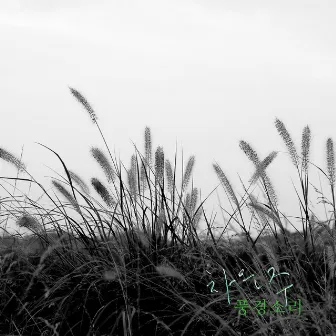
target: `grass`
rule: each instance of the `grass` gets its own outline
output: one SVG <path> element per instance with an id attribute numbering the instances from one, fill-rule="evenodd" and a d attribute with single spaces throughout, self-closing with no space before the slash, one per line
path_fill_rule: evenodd
<path id="1" fill-rule="evenodd" d="M 191 181 L 195 159 L 192 155 L 182 167 L 181 183 L 178 183 L 176 153 L 173 164 L 166 156 L 160 146 L 153 152 L 150 128 L 146 127 L 144 155 L 136 148 L 128 169 L 112 155 L 99 126 L 97 116 L 89 103 L 77 90 L 70 88 L 71 93 L 83 106 L 100 132 L 108 154 L 96 147 L 91 148 L 91 154 L 103 171 L 107 182 L 92 177 L 90 183 L 99 200 L 90 195 L 90 188 L 77 174 L 69 170 L 59 154 L 44 145 L 45 149 L 52 151 L 62 163 L 66 177 L 51 180 L 56 193 L 53 198 L 40 183 L 30 175 L 21 161 L 4 149 L 0 149 L 0 157 L 18 169 L 17 178 L 1 178 L 11 181 L 36 184 L 55 206 L 46 209 L 26 196 L 24 202 L 17 196 L 10 201 L 17 204 L 15 211 L 7 206 L 7 199 L 2 199 L 1 209 L 4 215 L 15 213 L 17 226 L 29 229 L 31 234 L 24 237 L 8 235 L 1 239 L 1 273 L 0 334 L 9 335 L 200 335 L 335 335 L 336 316 L 334 307 L 335 279 L 335 201 L 334 197 L 335 169 L 333 140 L 327 139 L 327 173 L 323 173 L 330 184 L 332 201 L 326 201 L 334 216 L 326 222 L 317 219 L 308 206 L 309 170 L 310 129 L 307 125 L 303 131 L 300 157 L 284 124 L 276 118 L 275 126 L 283 140 L 299 176 L 302 196 L 297 192 L 302 213 L 302 230 L 290 231 L 283 221 L 291 222 L 279 211 L 276 193 L 266 170 L 276 157 L 278 152 L 271 152 L 263 161 L 246 141 L 240 141 L 240 147 L 255 166 L 255 171 L 241 200 L 238 199 L 226 175 L 217 163 L 213 164 L 214 172 L 233 205 L 233 212 L 223 231 L 218 234 L 203 207 L 207 199 L 201 200 L 199 191 Z M 259 234 L 254 238 L 243 213 L 244 207 L 249 209 Z M 249 190 L 258 181 L 264 192 L 265 200 L 260 203 Z M 236 238 L 223 238 L 232 222 L 240 228 Z M 69 213 L 69 208 L 77 212 L 81 220 L 74 219 Z M 199 227 L 201 219 L 205 220 L 206 230 L 202 233 Z M 272 314 L 262 309 L 275 304 Z M 259 309 L 247 309 L 244 316 L 244 303 Z M 22 170 L 28 177 L 18 177 Z M 297 311 L 300 301 L 302 305 L 301 312 Z"/>

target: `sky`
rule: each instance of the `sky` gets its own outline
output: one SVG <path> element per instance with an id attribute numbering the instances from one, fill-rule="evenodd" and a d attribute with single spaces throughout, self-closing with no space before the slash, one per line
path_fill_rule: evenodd
<path id="1" fill-rule="evenodd" d="M 49 147 L 60 155 L 68 167 L 89 182 L 91 177 L 105 178 L 100 168 L 90 155 L 90 147 L 95 146 L 105 150 L 102 138 L 86 112 L 70 94 L 69 86 L 78 90 L 87 98 L 97 114 L 100 127 L 111 149 L 116 151 L 125 165 L 129 166 L 134 149 L 132 141 L 142 150 L 146 125 L 151 129 L 154 147 L 163 146 L 166 157 L 173 161 L 177 145 L 178 164 L 180 168 L 182 149 L 185 163 L 192 154 L 196 157 L 193 178 L 194 185 L 201 189 L 203 200 L 220 184 L 211 164 L 219 163 L 238 195 L 244 193 L 239 176 L 246 185 L 255 168 L 239 147 L 239 140 L 247 141 L 263 160 L 271 151 L 279 151 L 278 156 L 267 170 L 279 198 L 279 209 L 299 228 L 299 222 L 293 217 L 300 216 L 299 203 L 293 184 L 300 189 L 298 176 L 286 152 L 286 148 L 274 125 L 275 117 L 284 122 L 294 141 L 300 154 L 302 129 L 308 124 L 312 132 L 311 161 L 326 171 L 326 139 L 334 136 L 334 116 L 336 104 L 336 43 L 334 38 L 336 30 L 334 2 L 323 0 L 313 1 L 163 0 L 120 1 L 56 0 L 2 0 L 0 4 L 0 27 L 1 45 L 0 82 L 2 118 L 0 132 L 0 147 L 20 157 L 23 148 L 23 159 L 30 174 L 50 191 L 52 178 L 64 173 L 57 157 L 37 142 Z M 208 215 L 221 227 L 224 222 L 221 207 L 233 212 L 225 193 L 220 185 L 204 205 Z M 317 196 L 312 187 L 310 197 L 314 213 L 326 220 L 324 206 L 317 204 Z M 1 176 L 16 177 L 15 168 L 0 160 Z M 318 170 L 311 166 L 309 179 L 320 189 Z M 326 198 L 331 199 L 330 189 L 324 176 L 319 174 Z M 2 197 L 7 197 L 11 187 L 4 180 Z M 26 190 L 27 184 L 20 181 L 16 187 Z M 41 191 L 31 191 L 31 197 L 37 199 Z M 260 189 L 255 195 L 262 195 Z"/>

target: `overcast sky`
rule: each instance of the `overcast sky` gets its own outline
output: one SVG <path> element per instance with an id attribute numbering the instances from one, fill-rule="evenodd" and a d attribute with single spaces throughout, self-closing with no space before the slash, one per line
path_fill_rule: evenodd
<path id="1" fill-rule="evenodd" d="M 325 155 L 326 139 L 335 135 L 336 79 L 335 4 L 332 0 L 298 1 L 152 0 L 131 1 L 67 0 L 1 0 L 0 5 L 1 64 L 0 68 L 1 115 L 0 146 L 19 156 L 24 145 L 23 159 L 32 175 L 50 189 L 51 183 L 50 176 L 57 176 L 49 167 L 63 174 L 59 161 L 53 154 L 34 143 L 39 142 L 56 151 L 64 160 L 68 167 L 87 181 L 93 176 L 103 178 L 103 174 L 89 153 L 90 145 L 106 149 L 97 129 L 92 123 L 88 115 L 69 93 L 68 85 L 83 93 L 95 110 L 102 130 L 111 149 L 115 149 L 127 167 L 133 152 L 132 140 L 142 149 L 145 125 L 151 127 L 154 146 L 162 145 L 168 158 L 173 162 L 176 142 L 178 147 L 178 163 L 180 168 L 182 147 L 185 159 L 195 154 L 194 184 L 202 190 L 202 197 L 206 197 L 219 183 L 211 165 L 216 162 L 220 165 L 238 194 L 243 192 L 238 173 L 246 184 L 253 172 L 253 165 L 239 147 L 239 140 L 246 140 L 256 151 L 263 160 L 272 150 L 285 152 L 286 148 L 276 130 L 274 123 L 276 117 L 285 123 L 300 152 L 302 130 L 308 123 L 312 132 L 311 160 L 319 167 L 326 169 Z M 279 198 L 280 210 L 289 216 L 300 216 L 299 204 L 291 179 L 299 189 L 298 177 L 287 154 L 280 153 L 268 170 Z M 216 194 L 207 201 L 208 216 L 217 211 L 216 222 L 223 223 Z M 323 205 L 317 206 L 317 194 L 311 189 L 310 199 L 315 207 L 313 211 L 325 218 Z M 6 163 L 0 162 L 1 176 L 15 176 L 15 170 Z M 222 189 L 217 189 L 227 212 L 232 210 Z M 319 188 L 317 168 L 311 168 L 311 181 Z M 325 197 L 331 198 L 325 178 L 321 176 Z"/>

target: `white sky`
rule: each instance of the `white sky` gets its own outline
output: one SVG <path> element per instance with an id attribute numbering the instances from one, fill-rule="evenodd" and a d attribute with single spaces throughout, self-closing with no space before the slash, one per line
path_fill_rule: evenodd
<path id="1" fill-rule="evenodd" d="M 237 172 L 246 184 L 253 172 L 253 166 L 239 147 L 239 140 L 245 140 L 257 151 L 261 160 L 273 150 L 286 151 L 285 147 L 274 126 L 275 116 L 283 121 L 296 143 L 300 155 L 302 128 L 308 124 L 312 132 L 311 160 L 319 167 L 326 169 L 325 155 L 326 139 L 334 136 L 334 124 L 336 81 L 335 3 L 331 1 L 285 1 L 153 0 L 129 1 L 47 0 L 31 1 L 1 0 L 0 5 L 0 36 L 1 46 L 0 83 L 2 118 L 0 136 L 0 146 L 19 156 L 24 145 L 23 159 L 32 175 L 50 189 L 51 180 L 43 176 L 56 176 L 46 165 L 64 174 L 56 156 L 34 143 L 39 142 L 56 151 L 65 161 L 68 167 L 88 181 L 93 176 L 103 178 L 103 174 L 89 153 L 90 145 L 106 150 L 98 131 L 87 114 L 69 93 L 68 85 L 83 93 L 96 111 L 100 125 L 111 150 L 115 149 L 128 167 L 133 149 L 131 139 L 142 149 L 144 129 L 147 124 L 151 129 L 155 147 L 162 145 L 168 158 L 173 162 L 176 140 L 178 145 L 178 167 L 181 167 L 181 148 L 186 159 L 195 154 L 194 184 L 202 189 L 202 197 L 206 196 L 219 184 L 211 164 L 218 162 L 238 193 L 243 191 Z M 279 197 L 280 210 L 289 216 L 300 216 L 298 201 L 291 180 L 299 187 L 299 181 L 291 162 L 285 154 L 280 153 L 268 171 Z M 209 218 L 213 209 L 217 214 L 217 221 L 222 222 L 216 194 L 206 204 Z M 7 164 L 0 162 L 1 176 L 15 176 L 15 170 Z M 312 188 L 310 198 L 315 207 L 314 212 L 324 218 L 322 205 L 316 208 L 316 194 Z M 320 187 L 316 168 L 311 168 L 311 182 Z M 219 188 L 223 206 L 231 212 L 224 192 Z M 326 197 L 331 198 L 325 179 L 321 176 Z"/>

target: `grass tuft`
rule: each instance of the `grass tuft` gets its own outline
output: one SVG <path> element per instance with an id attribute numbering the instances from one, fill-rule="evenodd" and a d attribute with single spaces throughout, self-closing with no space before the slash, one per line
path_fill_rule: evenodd
<path id="1" fill-rule="evenodd" d="M 274 150 L 262 161 L 249 143 L 240 140 L 239 145 L 254 166 L 255 171 L 250 182 L 259 181 L 266 200 L 261 200 L 242 183 L 246 193 L 239 199 L 227 177 L 216 162 L 213 167 L 219 181 L 235 206 L 232 213 L 221 207 L 230 217 L 223 224 L 208 216 L 203 206 L 206 201 L 192 179 L 195 157 L 191 155 L 186 165 L 182 164 L 182 184 L 177 186 L 177 154 L 173 165 L 160 145 L 156 147 L 153 163 L 152 150 L 153 146 L 150 128 L 145 129 L 144 155 L 137 150 L 131 157 L 128 168 L 113 158 L 98 124 L 92 108 L 79 92 L 70 88 L 72 94 L 85 107 L 99 131 L 110 155 L 109 159 L 98 147 L 91 148 L 91 154 L 103 170 L 108 182 L 113 184 L 113 192 L 96 177 L 91 177 L 91 187 L 86 185 L 80 177 L 67 168 L 60 156 L 48 147 L 44 147 L 56 154 L 62 163 L 66 177 L 60 176 L 71 187 L 71 192 L 60 182 L 53 179 L 52 184 L 66 199 L 56 203 L 46 189 L 34 179 L 9 178 L 5 181 L 17 181 L 33 183 L 40 187 L 53 204 L 50 210 L 28 197 L 12 196 L 17 206 L 7 206 L 8 198 L 1 198 L 0 216 L 16 215 L 16 226 L 28 228 L 32 232 L 29 236 L 10 235 L 0 238 L 0 258 L 1 310 L 0 334 L 31 335 L 117 335 L 128 336 L 167 335 L 171 336 L 240 335 L 336 335 L 336 316 L 334 300 L 336 290 L 335 267 L 336 242 L 334 185 L 335 175 L 333 140 L 327 139 L 327 175 L 323 172 L 331 186 L 332 200 L 327 200 L 319 190 L 315 188 L 334 217 L 323 221 L 317 218 L 308 205 L 309 178 L 308 174 L 311 134 L 308 125 L 303 129 L 301 147 L 302 161 L 300 178 L 303 200 L 298 193 L 303 231 L 297 230 L 295 223 L 280 212 L 275 191 L 266 171 L 278 154 Z M 276 118 L 276 126 L 288 149 L 294 165 L 298 168 L 298 157 L 294 144 L 283 123 Z M 22 167 L 20 160 L 2 150 L 0 156 L 18 168 Z M 236 237 L 225 236 L 232 221 L 238 226 Z M 93 188 L 108 206 L 107 209 L 88 193 Z M 286 314 L 271 311 L 271 304 L 282 304 Z M 256 309 L 247 309 L 246 316 L 238 308 L 240 301 Z M 68 208 L 75 209 L 81 217 L 75 218 L 67 213 Z M 252 221 L 258 238 L 252 238 Z M 299 298 L 302 311 L 297 312 Z M 205 222 L 205 228 L 200 225 L 201 217 Z M 289 224 L 297 231 L 287 230 Z M 290 307 L 296 308 L 296 313 L 290 312 Z M 264 309 L 257 309 L 264 301 Z M 247 218 L 245 207 L 251 216 Z M 80 188 L 75 188 L 72 181 Z"/>

